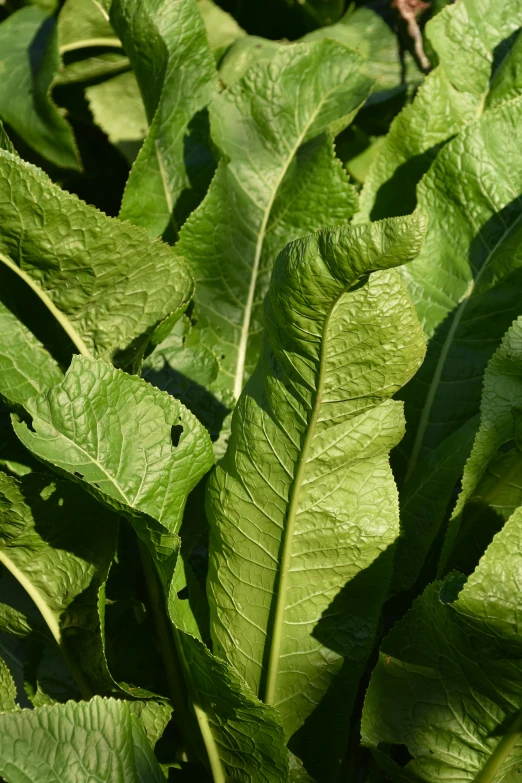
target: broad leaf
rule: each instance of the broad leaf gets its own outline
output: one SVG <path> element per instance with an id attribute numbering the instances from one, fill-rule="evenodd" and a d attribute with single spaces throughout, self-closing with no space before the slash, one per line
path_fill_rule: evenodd
<path id="1" fill-rule="evenodd" d="M 21 635 L 33 632 L 41 633 L 57 644 L 80 688 L 89 693 L 89 684 L 81 670 L 77 636 L 85 629 L 84 644 L 90 630 L 84 626 L 86 614 L 96 613 L 97 591 L 105 580 L 116 546 L 117 521 L 113 514 L 101 509 L 80 489 L 68 482 L 54 481 L 47 476 L 35 473 L 18 480 L 0 472 L 0 561 L 9 577 L 3 576 L 1 583 L 0 626 Z"/>
<path id="2" fill-rule="evenodd" d="M 229 449 L 208 484 L 207 508 L 211 525 L 209 587 L 212 632 L 216 654 L 223 656 L 262 699 L 279 709 L 288 738 L 295 733 L 329 689 L 337 708 L 324 715 L 319 729 L 326 737 L 302 748 L 308 770 L 320 780 L 331 780 L 344 746 L 354 692 L 372 642 L 391 571 L 391 549 L 398 533 L 398 502 L 387 453 L 403 436 L 402 407 L 389 399 L 412 375 L 423 357 L 424 343 L 415 312 L 394 272 L 372 276 L 365 284 L 369 272 L 403 264 L 417 255 L 423 235 L 423 219 L 418 217 L 321 232 L 288 245 L 278 258 L 265 304 L 265 336 L 262 356 L 234 411 Z"/>
<path id="3" fill-rule="evenodd" d="M 154 340 L 155 329 L 163 322 L 160 339 L 188 304 L 192 291 L 192 279 L 186 264 L 167 246 L 150 240 L 145 231 L 110 218 L 54 185 L 44 173 L 7 151 L 0 150 L 0 201 L 3 218 L 0 228 L 0 267 L 8 288 L 13 289 L 13 279 L 22 292 L 17 303 L 25 318 L 30 318 L 36 302 L 66 334 L 77 351 L 102 357 L 121 365 L 134 367 L 138 363 L 150 339 Z"/>
<path id="4" fill-rule="evenodd" d="M 148 548 L 159 573 L 169 614 L 176 626 L 180 624 L 179 600 L 175 588 L 175 571 L 179 548 L 178 532 L 187 495 L 214 463 L 210 439 L 198 421 L 175 399 L 135 376 L 129 376 L 100 361 L 75 356 L 63 383 L 27 405 L 34 432 L 23 423 L 16 424 L 16 431 L 22 442 L 40 458 L 76 480 L 105 503 L 128 516 L 140 537 Z M 274 711 L 256 701 L 233 672 L 213 657 L 200 641 L 176 627 L 174 633 L 178 658 L 199 723 L 202 727 L 209 760 L 217 780 L 225 780 L 225 766 L 236 770 L 237 779 L 246 783 L 278 782 L 284 779 L 287 762 L 283 734 Z"/>
<path id="5" fill-rule="evenodd" d="M 0 714 L 0 774 L 7 783 L 24 783 L 29 780 L 43 783 L 89 783 L 94 780 L 106 783 L 164 783 L 165 778 L 137 717 L 133 715 L 127 702 L 95 697 L 90 702 L 70 703 L 15 713 Z"/>
<path id="6" fill-rule="evenodd" d="M 375 219 L 412 212 L 415 207 L 415 189 L 422 176 L 428 169 L 440 147 L 476 118 L 495 101 L 494 91 L 499 90 L 499 96 L 507 94 L 504 80 L 496 84 L 500 74 L 504 68 L 513 75 L 509 54 L 515 31 L 522 26 L 522 1 L 518 0 L 507 3 L 494 0 L 462 0 L 444 9 L 428 23 L 426 31 L 440 64 L 428 75 L 412 104 L 406 107 L 395 120 L 366 180 L 361 196 L 361 212 L 357 220 Z M 517 54 L 519 61 L 522 51 L 518 45 Z M 515 92 L 519 95 L 522 83 Z"/>
<path id="7" fill-rule="evenodd" d="M 56 26 L 55 20 L 44 11 L 34 5 L 16 11 L 0 24 L 0 48 L 2 52 L 2 79 L 0 83 L 0 118 L 11 126 L 24 141 L 41 155 L 56 165 L 66 168 L 80 169 L 79 162 L 72 130 L 52 101 L 50 95 L 51 84 L 59 65 Z"/>
<path id="8" fill-rule="evenodd" d="M 131 171 L 122 202 L 121 218 L 145 227 L 151 236 L 167 235 L 174 239 L 191 210 L 199 203 L 212 175 L 214 164 L 212 156 L 205 144 L 205 119 L 197 116 L 209 103 L 217 83 L 214 58 L 209 46 L 203 21 L 194 0 L 169 0 L 168 4 L 160 0 L 112 0 L 109 4 L 111 23 L 122 41 L 129 57 L 141 91 L 150 127 L 148 135 Z"/>
<path id="9" fill-rule="evenodd" d="M 439 595 L 440 583 L 431 585 L 384 642 L 366 697 L 362 728 L 363 743 L 375 749 L 376 758 L 394 780 L 430 783 L 472 781 L 476 783 L 515 783 L 522 765 L 522 718 L 521 661 L 522 629 L 520 625 L 519 584 L 522 564 L 522 510 L 518 509 L 495 538 L 475 571 L 453 603 L 442 603 Z M 451 600 L 461 583 L 454 575 L 442 587 L 442 600 Z M 413 758 L 404 765 L 393 760 L 402 749 Z"/>
<path id="10" fill-rule="evenodd" d="M 419 257 L 401 272 L 426 334 L 430 339 L 426 360 L 419 372 L 403 393 L 406 404 L 407 433 L 397 452 L 396 468 L 402 492 L 409 494 L 408 486 L 416 470 L 421 474 L 432 453 L 479 411 L 483 372 L 506 330 L 520 313 L 518 290 L 522 280 L 522 161 L 513 131 L 522 118 L 522 99 L 518 98 L 484 114 L 483 118 L 469 126 L 444 148 L 418 188 L 419 208 L 430 215 L 426 239 Z M 422 535 L 418 525 L 426 525 L 426 535 L 431 541 L 443 519 L 426 519 L 422 503 L 409 511 L 411 532 L 414 536 Z M 462 453 L 462 469 L 467 455 Z"/>
<path id="11" fill-rule="evenodd" d="M 522 466 L 521 441 L 522 401 L 522 318 L 518 318 L 509 329 L 488 365 L 484 376 L 480 415 L 480 425 L 462 479 L 462 489 L 450 523 L 440 568 L 444 568 L 458 537 L 469 549 L 469 539 L 475 534 L 482 521 L 487 525 L 491 518 L 483 514 L 487 507 L 500 517 L 490 530 L 490 538 L 502 524 L 522 503 Z"/>
<path id="12" fill-rule="evenodd" d="M 197 324 L 192 336 L 215 353 L 222 366 L 215 387 L 232 391 L 237 399 L 246 379 L 256 365 L 261 346 L 262 304 L 276 256 L 288 241 L 320 228 L 346 222 L 356 209 L 355 192 L 334 155 L 327 128 L 341 119 L 346 123 L 364 101 L 371 84 L 360 72 L 361 58 L 356 54 L 333 40 L 283 48 L 274 58 L 268 68 L 256 66 L 235 86 L 227 90 L 214 100 L 211 107 L 211 123 L 214 137 L 224 156 L 205 200 L 184 226 L 178 248 L 192 266 L 197 285 L 195 301 Z"/>
<path id="13" fill-rule="evenodd" d="M 226 12 L 212 0 L 197 0 L 197 6 L 204 22 L 209 43 L 218 64 L 222 57 L 233 42 L 246 35 L 245 31 L 240 27 L 232 15 Z"/>

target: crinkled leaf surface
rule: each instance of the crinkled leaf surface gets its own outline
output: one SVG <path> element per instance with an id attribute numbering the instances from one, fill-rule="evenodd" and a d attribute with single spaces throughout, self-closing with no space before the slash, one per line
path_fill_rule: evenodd
<path id="1" fill-rule="evenodd" d="M 522 415 L 522 319 L 518 318 L 511 326 L 490 361 L 485 372 L 480 410 L 480 425 L 462 479 L 462 489 L 448 529 L 440 568 L 443 570 L 458 539 L 469 548 L 469 541 L 482 523 L 487 524 L 490 517 L 484 514 L 485 507 L 491 509 L 499 518 L 497 524 L 491 528 L 490 537 L 496 532 L 496 527 L 501 525 L 522 503 L 522 486 L 521 481 L 522 463 L 520 431 Z"/>
<path id="2" fill-rule="evenodd" d="M 37 456 L 78 481 L 97 497 L 128 516 L 154 559 L 162 582 L 169 611 L 174 623 L 178 622 L 180 601 L 176 595 L 174 573 L 179 547 L 178 532 L 187 495 L 214 463 L 210 440 L 201 424 L 176 399 L 134 376 L 130 376 L 100 361 L 75 356 L 63 383 L 28 405 L 34 433 L 23 422 L 15 426 L 20 438 Z M 226 768 L 234 769 L 238 781 L 260 783 L 284 781 L 287 762 L 283 732 L 272 709 L 259 703 L 225 664 L 214 659 L 205 646 L 191 635 L 174 628 L 177 648 L 200 723 L 205 726 L 207 748 L 217 780 L 224 781 Z"/>
<path id="3" fill-rule="evenodd" d="M 213 158 L 205 142 L 205 119 L 197 116 L 208 104 L 217 85 L 217 75 L 203 20 L 194 0 L 113 0 L 110 4 L 110 19 L 128 54 L 141 91 L 150 126 L 149 133 L 132 169 L 123 198 L 121 218 L 145 227 L 151 236 L 168 235 L 175 238 L 180 227 L 190 212 L 199 202 L 206 189 L 214 167 Z"/>
<path id="4" fill-rule="evenodd" d="M 4 660 L 0 657 L 0 712 L 8 712 L 16 710 L 16 686 L 8 666 Z"/>
<path id="5" fill-rule="evenodd" d="M 384 642 L 366 697 L 362 728 L 363 743 L 375 749 L 377 759 L 395 780 L 428 783 L 474 781 L 482 783 L 516 783 L 522 766 L 521 715 L 522 704 L 521 673 L 522 630 L 520 624 L 520 582 L 522 542 L 522 510 L 518 509 L 494 539 L 477 568 L 454 603 L 442 603 L 439 596 L 440 583 L 431 585 Z M 413 758 L 403 767 L 392 760 L 394 746 L 404 746 Z M 441 595 L 454 592 L 455 577 L 449 577 Z"/>
<path id="6" fill-rule="evenodd" d="M 444 148 L 418 188 L 419 208 L 429 215 L 427 236 L 419 257 L 400 273 L 414 303 L 425 332 L 430 339 L 426 359 L 417 375 L 405 389 L 407 432 L 397 452 L 397 473 L 404 494 L 416 468 L 421 472 L 428 456 L 479 411 L 482 377 L 488 362 L 510 324 L 520 314 L 519 287 L 522 282 L 522 168 L 516 135 L 522 116 L 522 99 L 518 98 L 484 114 L 479 121 L 470 125 Z M 410 506 L 412 531 L 424 517 L 427 537 L 435 534 L 441 520 L 425 519 L 421 496 L 417 512 Z"/>
<path id="7" fill-rule="evenodd" d="M 214 100 L 211 107 L 211 123 L 214 137 L 224 156 L 205 200 L 184 226 L 178 247 L 192 267 L 197 283 L 195 303 L 198 322 L 194 335 L 219 358 L 222 369 L 215 386 L 230 389 L 238 397 L 244 382 L 255 366 L 261 347 L 262 304 L 276 255 L 288 241 L 323 227 L 346 222 L 356 209 L 355 193 L 334 154 L 326 131 L 331 123 L 353 115 L 366 98 L 371 82 L 360 73 L 361 57 L 333 40 L 283 48 L 267 67 L 256 66 L 235 86 L 227 90 Z"/>
<path id="8" fill-rule="evenodd" d="M 2 77 L 0 83 L 0 118 L 11 126 L 27 144 L 52 163 L 65 168 L 80 169 L 79 162 L 72 130 L 52 101 L 50 95 L 51 84 L 59 66 L 56 24 L 54 18 L 36 6 L 29 6 L 14 12 L 0 24 L 0 48 L 1 52 L 0 71 Z"/>
<path id="9" fill-rule="evenodd" d="M 164 783 L 164 776 L 137 717 L 133 716 L 128 702 L 96 697 L 89 702 L 71 703 L 0 715 L 0 774 L 7 783 L 26 783 L 31 780 L 40 783 L 90 783 L 96 781 L 107 783 Z"/>
<path id="10" fill-rule="evenodd" d="M 185 308 L 191 296 L 193 283 L 188 267 L 170 248 L 158 241 L 151 241 L 145 231 L 110 218 L 54 185 L 44 173 L 7 151 L 0 150 L 0 206 L 3 217 L 0 229 L 0 266 L 7 267 L 32 289 L 52 315 L 65 330 L 77 350 L 87 354 L 91 353 L 125 366 L 138 362 L 156 326 L 166 319 L 174 320 Z"/>
<path id="11" fill-rule="evenodd" d="M 406 107 L 394 121 L 365 182 L 361 197 L 361 211 L 357 220 L 375 219 L 411 212 L 415 207 L 415 191 L 417 183 L 428 169 L 439 148 L 496 101 L 495 94 L 498 88 L 498 100 L 507 95 L 505 77 L 499 78 L 504 68 L 508 71 L 508 81 L 515 93 L 520 94 L 520 85 L 516 88 L 513 79 L 513 60 L 509 55 L 515 32 L 522 26 L 522 2 L 518 0 L 507 3 L 489 0 L 460 0 L 435 16 L 427 25 L 427 34 L 439 60 L 438 66 L 429 74 L 412 104 Z M 520 60 L 522 50 L 518 44 L 514 61 Z"/>
<path id="12" fill-rule="evenodd" d="M 258 695 L 280 711 L 288 738 L 299 728 L 330 687 L 339 696 L 338 711 L 324 716 L 323 732 L 338 745 L 321 759 L 322 740 L 302 750 L 322 779 L 333 772 L 345 742 L 353 692 L 372 644 L 391 569 L 390 548 L 398 533 L 398 502 L 387 454 L 403 435 L 402 407 L 389 399 L 412 375 L 423 357 L 424 343 L 415 312 L 394 272 L 377 275 L 361 286 L 369 272 L 402 264 L 417 255 L 423 235 L 423 218 L 418 216 L 354 228 L 331 229 L 289 244 L 278 258 L 265 304 L 265 340 L 261 360 L 235 408 L 228 451 L 208 483 L 207 508 L 211 525 L 209 589 L 212 632 L 216 654 L 225 657 Z M 340 671 L 344 658 L 348 658 L 351 677 Z"/>

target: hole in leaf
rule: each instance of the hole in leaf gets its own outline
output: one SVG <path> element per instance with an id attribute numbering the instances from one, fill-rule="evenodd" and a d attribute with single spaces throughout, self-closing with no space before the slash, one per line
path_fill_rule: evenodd
<path id="1" fill-rule="evenodd" d="M 390 749 L 390 755 L 397 765 L 401 767 L 405 767 L 413 758 L 405 744 L 398 744 L 396 745 L 392 745 Z"/>
<path id="2" fill-rule="evenodd" d="M 186 586 L 180 590 L 177 594 L 178 599 L 183 600 L 188 600 L 189 596 L 189 593 L 188 586 Z"/>
<path id="3" fill-rule="evenodd" d="M 183 432 L 183 426 L 179 424 L 172 426 L 171 431 L 171 436 L 172 444 L 175 449 L 179 444 L 180 438 Z"/>
<path id="4" fill-rule="evenodd" d="M 84 474 L 78 471 L 74 471 L 74 475 L 79 478 L 82 479 L 84 478 Z"/>

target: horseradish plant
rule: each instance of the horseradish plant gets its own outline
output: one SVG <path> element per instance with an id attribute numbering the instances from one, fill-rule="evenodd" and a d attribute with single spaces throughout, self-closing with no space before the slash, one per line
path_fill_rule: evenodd
<path id="1" fill-rule="evenodd" d="M 522 773 L 522 510 L 522 156 L 519 151 L 522 122 L 522 1 L 470 0 L 435 4 L 422 44 L 433 66 L 426 76 L 385 19 L 370 8 L 308 2 L 306 12 L 281 2 L 288 30 L 284 41 L 261 38 L 258 7 L 235 9 L 250 34 L 211 0 L 67 0 L 58 11 L 37 4 L 3 10 L 0 165 L 0 394 L 3 400 L 0 451 L 0 774 L 7 783 L 199 781 L 365 783 L 382 781 L 514 783 Z"/>

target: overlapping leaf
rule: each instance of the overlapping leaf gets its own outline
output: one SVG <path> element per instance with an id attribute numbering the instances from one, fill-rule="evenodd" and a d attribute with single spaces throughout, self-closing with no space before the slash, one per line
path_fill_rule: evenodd
<path id="1" fill-rule="evenodd" d="M 329 689 L 334 706 L 317 727 L 321 737 L 299 749 L 317 780 L 332 780 L 346 740 L 354 690 L 371 646 L 391 570 L 391 547 L 398 533 L 398 503 L 387 454 L 403 434 L 402 406 L 388 399 L 410 378 L 422 359 L 425 345 L 415 313 L 395 273 L 377 274 L 362 286 L 369 272 L 403 264 L 417 255 L 422 238 L 423 218 L 413 218 L 321 232 L 288 245 L 278 259 L 265 303 L 265 338 L 262 356 L 234 411 L 229 449 L 208 483 L 207 508 L 211 524 L 209 588 L 212 633 L 217 654 L 225 657 L 259 696 L 280 711 L 288 737 L 293 736 Z"/>
<path id="2" fill-rule="evenodd" d="M 261 344 L 262 304 L 276 255 L 288 241 L 322 227 L 346 222 L 356 209 L 355 193 L 334 155 L 327 128 L 342 118 L 347 122 L 364 101 L 369 91 L 370 81 L 360 73 L 361 57 L 333 40 L 283 48 L 267 67 L 253 67 L 240 82 L 216 98 L 211 107 L 211 121 L 214 137 L 224 155 L 206 198 L 184 227 L 178 247 L 193 269 L 197 283 L 194 338 L 215 352 L 221 364 L 221 372 L 215 384 L 217 388 L 231 390 L 237 398 L 245 381 L 257 362 Z"/>
<path id="3" fill-rule="evenodd" d="M 508 3 L 495 0 L 462 0 L 444 9 L 428 23 L 426 31 L 440 63 L 428 76 L 412 104 L 406 107 L 394 121 L 365 182 L 361 198 L 361 211 L 358 219 L 362 221 L 409 213 L 416 207 L 415 189 L 422 176 L 428 169 L 440 147 L 497 101 L 506 96 L 505 73 L 515 93 L 520 94 L 522 83 L 515 86 L 513 65 L 520 60 L 522 51 L 518 43 L 511 57 L 510 52 L 516 32 L 522 25 L 522 2 L 518 0 Z"/>
<path id="4" fill-rule="evenodd" d="M 443 603 L 439 597 L 440 583 L 431 585 L 385 641 L 366 697 L 362 728 L 363 743 L 374 749 L 376 758 L 393 780 L 429 783 L 472 781 L 483 783 L 515 783 L 522 765 L 522 715 L 521 662 L 522 630 L 520 626 L 520 581 L 522 542 L 522 510 L 518 509 L 495 538 L 475 571 L 453 603 Z M 453 575 L 442 587 L 442 598 L 451 600 L 461 581 Z M 405 764 L 408 754 L 413 758 Z"/>
<path id="5" fill-rule="evenodd" d="M 104 5 L 110 8 L 111 23 L 122 41 L 129 57 L 141 91 L 150 126 L 148 135 L 131 171 L 122 202 L 121 218 L 142 226 L 154 237 L 166 234 L 174 239 L 186 217 L 202 198 L 212 174 L 214 162 L 205 140 L 205 118 L 199 115 L 208 104 L 216 87 L 217 79 L 214 60 L 200 13 L 194 0 L 171 0 L 167 3 L 157 0 L 106 0 Z"/>
<path id="6" fill-rule="evenodd" d="M 72 130 L 52 101 L 50 95 L 51 85 L 59 66 L 56 24 L 54 18 L 37 6 L 28 6 L 15 12 L 0 24 L 0 46 L 2 53 L 0 91 L 0 119 L 10 125 L 27 144 L 52 163 L 65 168 L 80 169 L 79 161 Z"/>
<path id="7" fill-rule="evenodd" d="M 442 520 L 427 515 L 421 495 L 412 504 L 408 493 L 413 490 L 415 469 L 419 475 L 424 471 L 425 460 L 463 425 L 479 412 L 482 376 L 488 362 L 510 324 L 520 313 L 519 288 L 522 281 L 522 166 L 515 131 L 522 119 L 522 99 L 516 98 L 489 112 L 462 132 L 442 150 L 418 189 L 419 207 L 430 215 L 426 239 L 418 259 L 400 271 L 430 342 L 426 359 L 418 374 L 405 389 L 407 432 L 397 453 L 397 476 L 411 478 L 402 488 L 402 501 L 410 506 L 411 529 L 417 537 L 423 539 L 426 553 Z M 406 529 L 397 556 L 397 570 L 402 571 L 402 558 L 408 559 L 409 533 Z M 455 480 L 464 465 L 454 467 Z"/>
<path id="8" fill-rule="evenodd" d="M 19 290 L 17 305 L 25 320 L 37 314 L 35 302 L 63 329 L 77 351 L 103 357 L 118 364 L 132 367 L 137 364 L 157 327 L 162 337 L 188 304 L 192 291 L 192 278 L 186 264 L 167 246 L 150 240 L 143 229 L 126 225 L 108 217 L 55 186 L 44 173 L 8 152 L 0 150 L 0 207 L 3 217 L 0 229 L 0 258 L 4 290 Z M 39 315 L 34 326 L 37 330 L 41 325 Z"/>
<path id="9" fill-rule="evenodd" d="M 137 717 L 133 715 L 128 702 L 96 697 L 89 702 L 71 703 L 0 715 L 0 775 L 8 783 L 32 780 L 42 783 L 88 783 L 95 780 L 105 783 L 164 783 L 165 778 Z"/>
<path id="10" fill-rule="evenodd" d="M 117 521 L 114 515 L 100 508 L 80 489 L 68 482 L 54 481 L 47 476 L 34 473 L 18 480 L 0 472 L 0 561 L 4 569 L 1 585 L 0 624 L 2 628 L 23 636 L 32 633 L 41 634 L 57 644 L 80 688 L 89 693 L 89 680 L 82 671 L 78 641 L 81 635 L 84 648 L 90 635 L 98 632 L 96 625 L 88 629 L 86 618 L 89 614 L 97 615 L 97 592 L 104 583 L 116 547 Z"/>
<path id="11" fill-rule="evenodd" d="M 75 357 L 62 384 L 28 405 L 34 433 L 24 423 L 16 424 L 16 431 L 23 443 L 40 458 L 78 481 L 97 497 L 128 516 L 153 557 L 160 576 L 171 619 L 179 623 L 179 599 L 175 590 L 175 570 L 179 547 L 178 533 L 186 497 L 214 462 L 210 440 L 202 426 L 178 401 L 136 377 L 129 376 L 99 361 Z M 233 672 L 213 657 L 201 642 L 178 627 L 174 631 L 181 669 L 184 673 L 198 720 L 203 729 L 208 756 L 216 781 L 225 781 L 227 767 L 234 769 L 239 781 L 278 782 L 285 779 L 287 761 L 283 733 L 273 710 L 257 702 Z"/>
<path id="12" fill-rule="evenodd" d="M 508 517 L 522 504 L 520 423 L 522 414 L 522 319 L 518 318 L 509 329 L 487 367 L 484 377 L 479 428 L 462 479 L 462 489 L 450 522 L 440 568 L 444 570 L 454 548 L 460 543 L 467 550 L 469 563 L 473 555 L 480 556 L 481 552 L 476 543 L 483 539 L 487 542 Z"/>

